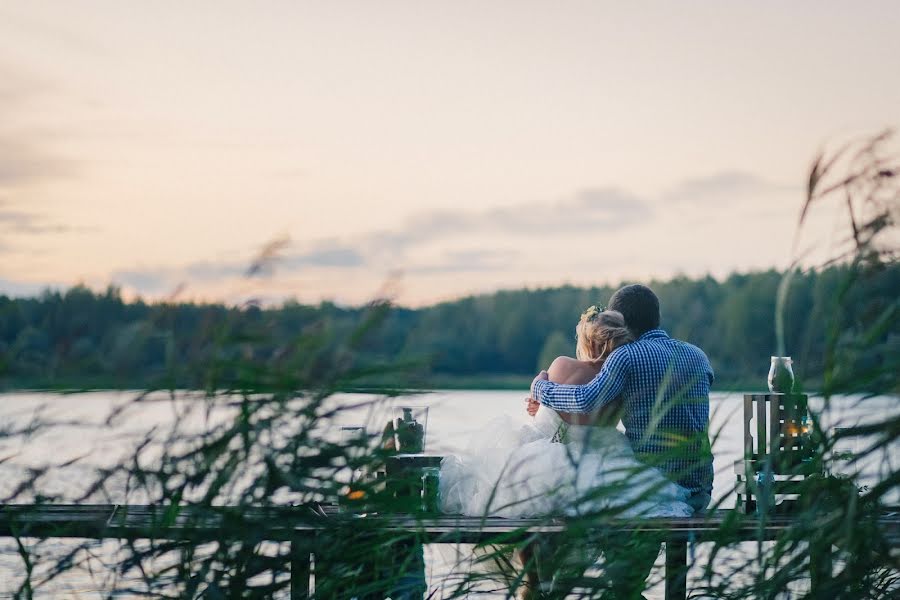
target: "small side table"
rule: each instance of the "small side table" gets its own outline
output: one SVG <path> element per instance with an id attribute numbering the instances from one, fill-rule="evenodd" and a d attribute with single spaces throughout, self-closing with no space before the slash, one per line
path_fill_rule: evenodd
<path id="1" fill-rule="evenodd" d="M 425 454 L 396 454 L 385 458 L 386 475 L 386 490 L 390 497 L 396 500 L 396 510 L 403 512 L 422 512 L 423 477 L 427 469 L 439 468 L 443 457 L 439 455 Z"/>
<path id="2" fill-rule="evenodd" d="M 813 472 L 807 460 L 810 455 L 808 396 L 804 394 L 769 393 L 765 394 L 745 394 L 743 399 L 744 435 L 744 459 L 735 462 L 734 467 L 737 479 L 737 508 L 746 512 L 755 512 L 761 499 L 771 504 L 770 509 L 789 510 L 803 480 Z M 759 479 L 772 488 L 767 490 L 760 489 Z"/>

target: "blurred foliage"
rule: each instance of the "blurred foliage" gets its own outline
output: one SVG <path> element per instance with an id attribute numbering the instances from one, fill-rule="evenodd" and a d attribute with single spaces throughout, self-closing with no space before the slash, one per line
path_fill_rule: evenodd
<path id="1" fill-rule="evenodd" d="M 135 441 L 127 459 L 112 466 L 92 469 L 97 475 L 47 493 L 40 477 L 53 470 L 60 474 L 83 459 L 31 469 L 0 503 L 128 503 L 151 507 L 152 518 L 144 517 L 146 537 L 107 543 L 88 539 L 62 548 L 51 539 L 16 539 L 23 566 L 15 598 L 54 597 L 54 582 L 78 571 L 105 597 L 200 598 L 288 598 L 291 590 L 291 563 L 317 553 L 317 598 L 380 597 L 406 589 L 423 589 L 421 545 L 415 530 L 386 533 L 376 523 L 354 519 L 352 514 L 326 516 L 321 507 L 348 503 L 348 473 L 361 468 L 372 475 L 394 451 L 383 448 L 379 437 L 344 440 L 335 434 L 343 411 L 381 406 L 390 396 L 359 398 L 354 405 L 329 402 L 334 390 L 355 386 L 358 380 L 376 371 L 384 378 L 396 377 L 398 367 L 356 357 L 391 313 L 389 304 L 377 300 L 361 310 L 353 326 L 337 333 L 325 321 L 309 327 L 271 354 L 265 342 L 264 313 L 252 307 L 240 312 L 214 309 L 221 318 L 202 344 L 208 360 L 189 365 L 208 392 L 197 394 L 140 393 L 108 414 L 104 427 L 139 422 L 147 403 L 169 402 L 174 415 Z M 23 425 L 5 427 L 0 438 L 7 445 L 61 425 L 39 416 Z M 396 503 L 374 479 L 366 479 L 353 488 L 362 493 L 369 510 L 382 510 Z M 290 526 L 317 525 L 316 535 L 291 534 Z M 126 346 L 139 326 L 116 331 Z M 200 533 L 212 523 L 219 523 L 212 535 Z M 178 523 L 174 538 L 162 531 Z M 90 428 L 87 424 L 65 422 L 67 426 Z M 372 551 L 392 547 L 392 552 Z"/>

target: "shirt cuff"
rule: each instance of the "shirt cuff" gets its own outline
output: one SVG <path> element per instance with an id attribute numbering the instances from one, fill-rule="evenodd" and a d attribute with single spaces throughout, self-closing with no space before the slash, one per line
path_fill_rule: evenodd
<path id="1" fill-rule="evenodd" d="M 533 390 L 532 390 L 534 399 L 541 403 L 541 404 L 545 404 L 544 399 L 544 393 L 553 385 L 552 382 L 545 380 L 539 380 L 533 383 Z"/>

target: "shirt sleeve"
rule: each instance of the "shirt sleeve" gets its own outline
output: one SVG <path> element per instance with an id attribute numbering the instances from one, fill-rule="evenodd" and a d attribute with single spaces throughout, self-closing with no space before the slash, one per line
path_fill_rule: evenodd
<path id="1" fill-rule="evenodd" d="M 564 385 L 542 380 L 535 381 L 533 389 L 534 398 L 544 405 L 559 411 L 574 413 L 588 413 L 603 407 L 617 398 L 623 390 L 630 363 L 630 355 L 624 346 L 610 354 L 597 376 L 589 384 L 579 385 Z"/>
<path id="2" fill-rule="evenodd" d="M 704 360 L 704 364 L 707 378 L 710 386 L 712 386 L 715 380 L 715 373 L 709 360 L 705 353 L 701 349 L 700 353 Z"/>

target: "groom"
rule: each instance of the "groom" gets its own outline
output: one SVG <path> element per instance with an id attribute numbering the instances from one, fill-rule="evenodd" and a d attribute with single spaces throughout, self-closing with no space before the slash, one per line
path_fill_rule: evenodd
<path id="1" fill-rule="evenodd" d="M 532 399 L 560 412 L 589 413 L 621 400 L 622 420 L 626 434 L 636 455 L 644 462 L 657 468 L 689 492 L 688 503 L 697 511 L 703 511 L 710 502 L 713 478 L 713 464 L 708 434 L 709 392 L 714 373 L 704 352 L 693 345 L 671 338 L 660 327 L 659 301 L 651 289 L 642 285 L 628 285 L 613 293 L 608 309 L 620 312 L 636 340 L 616 349 L 607 358 L 597 376 L 586 385 L 563 385 L 549 382 L 546 370 L 541 372 L 532 383 Z M 641 587 L 659 550 L 658 544 L 649 553 L 617 552 L 612 548 L 607 554 L 620 554 L 628 565 L 622 568 L 635 587 Z"/>

